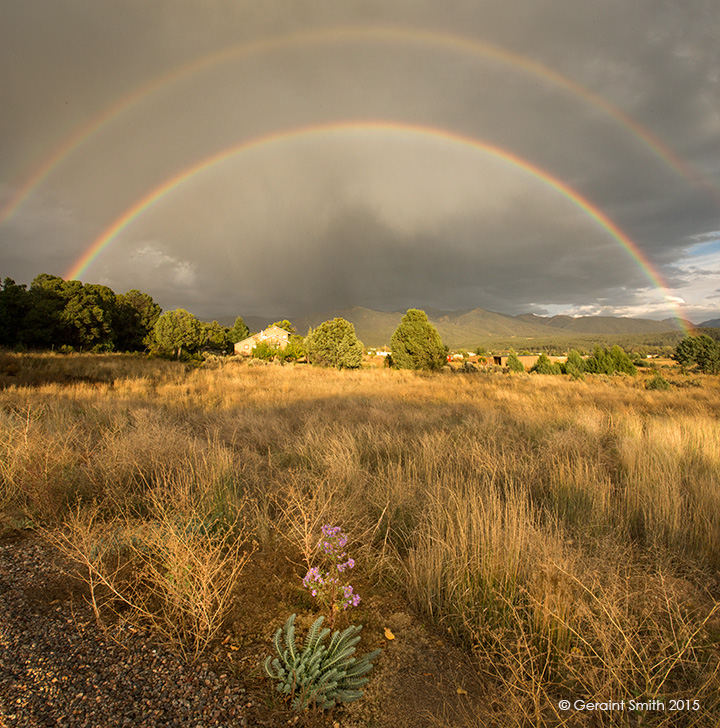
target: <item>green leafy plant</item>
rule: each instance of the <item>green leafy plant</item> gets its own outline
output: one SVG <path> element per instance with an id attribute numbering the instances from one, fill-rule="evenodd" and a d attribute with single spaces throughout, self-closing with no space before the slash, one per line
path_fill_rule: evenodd
<path id="1" fill-rule="evenodd" d="M 671 389 L 671 385 L 660 373 L 656 373 L 654 377 L 645 383 L 645 388 L 649 390 L 667 390 Z"/>
<path id="2" fill-rule="evenodd" d="M 296 645 L 294 623 L 296 614 L 289 617 L 284 626 L 275 633 L 274 644 L 279 657 L 268 656 L 264 664 L 265 672 L 272 679 L 277 681 L 276 690 L 290 700 L 293 710 L 301 711 L 313 704 L 322 709 L 329 709 L 339 702 L 351 702 L 363 696 L 362 688 L 368 681 L 369 677 L 364 677 L 373 667 L 372 662 L 382 651 L 377 649 L 358 658 L 353 657 L 356 650 L 355 646 L 360 639 L 359 633 L 363 626 L 352 625 L 341 632 L 335 630 L 328 644 L 324 643 L 331 630 L 321 627 L 325 617 L 320 617 L 312 624 L 301 652 Z"/>

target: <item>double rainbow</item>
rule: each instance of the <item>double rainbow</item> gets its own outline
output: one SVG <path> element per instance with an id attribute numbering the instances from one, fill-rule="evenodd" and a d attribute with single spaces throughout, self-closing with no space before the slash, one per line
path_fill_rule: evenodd
<path id="1" fill-rule="evenodd" d="M 569 92 L 608 115 L 635 137 L 653 154 L 696 186 L 720 202 L 720 188 L 682 158 L 648 129 L 603 98 L 563 75 L 537 62 L 491 44 L 447 33 L 411 28 L 385 27 L 350 27 L 340 26 L 277 36 L 250 42 L 227 48 L 192 61 L 157 77 L 130 92 L 89 120 L 61 142 L 28 176 L 11 198 L 0 211 L 0 224 L 9 219 L 33 191 L 77 149 L 120 115 L 164 88 L 195 74 L 257 54 L 306 46 L 340 44 L 346 42 L 374 42 L 415 44 L 452 51 L 502 63 Z"/>

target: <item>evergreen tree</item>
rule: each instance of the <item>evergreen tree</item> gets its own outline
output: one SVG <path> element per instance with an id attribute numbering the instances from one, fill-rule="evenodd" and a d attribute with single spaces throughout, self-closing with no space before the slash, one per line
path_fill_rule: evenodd
<path id="1" fill-rule="evenodd" d="M 200 321 L 192 314 L 185 310 L 180 308 L 162 314 L 158 319 L 153 329 L 153 347 L 159 354 L 168 355 L 175 353 L 178 359 L 184 351 L 195 352 L 202 345 L 202 326 Z"/>
<path id="2" fill-rule="evenodd" d="M 314 329 L 310 329 L 304 343 L 309 363 L 320 366 L 340 368 L 360 368 L 362 361 L 362 344 L 357 338 L 353 324 L 342 318 L 337 318 L 324 322 Z"/>
<path id="3" fill-rule="evenodd" d="M 202 346 L 218 351 L 227 352 L 231 346 L 229 338 L 229 329 L 220 325 L 216 320 L 211 323 L 202 323 Z"/>
<path id="4" fill-rule="evenodd" d="M 549 375 L 554 374 L 560 374 L 561 370 L 560 367 L 552 363 L 548 356 L 543 352 L 530 370 L 531 372 L 535 372 L 539 374 Z"/>
<path id="5" fill-rule="evenodd" d="M 633 376 L 637 375 L 637 369 L 631 358 L 629 356 L 619 345 L 614 345 L 610 351 L 610 356 L 613 363 L 614 371 L 617 372 L 629 374 Z"/>
<path id="6" fill-rule="evenodd" d="M 586 371 L 591 373 L 611 375 L 620 372 L 635 375 L 637 370 L 631 359 L 620 346 L 614 345 L 611 350 L 598 346 L 595 347 L 593 356 L 584 361 Z"/>
<path id="7" fill-rule="evenodd" d="M 110 350 L 115 348 L 114 320 L 116 308 L 116 295 L 109 287 L 97 284 L 83 284 L 79 281 L 69 281 L 65 283 L 66 301 L 63 317 L 68 326 L 75 345 L 83 349 Z"/>
<path id="8" fill-rule="evenodd" d="M 396 368 L 423 370 L 436 370 L 441 368 L 446 360 L 446 352 L 439 334 L 435 328 L 429 321 L 425 312 L 417 309 L 409 309 L 391 338 L 391 352 L 393 364 Z"/>
<path id="9" fill-rule="evenodd" d="M 363 345 L 357 338 L 354 331 L 354 327 L 351 323 L 349 327 L 345 332 L 338 346 L 338 358 L 339 368 L 357 369 L 361 367 L 362 363 Z"/>
<path id="10" fill-rule="evenodd" d="M 708 374 L 715 374 L 720 373 L 720 344 L 707 335 L 689 336 L 683 339 L 677 346 L 672 358 L 678 362 L 684 371 L 693 364 L 698 371 Z"/>
<path id="11" fill-rule="evenodd" d="M 63 315 L 67 300 L 64 280 L 60 277 L 47 274 L 40 274 L 32 282 L 29 290 L 30 306 L 22 326 L 21 340 L 28 345 L 43 348 L 58 347 L 64 344 L 71 344 L 71 332 Z"/>
<path id="12" fill-rule="evenodd" d="M 124 294 L 116 295 L 115 335 L 116 339 L 116 349 L 123 351 L 139 351 L 149 347 L 152 342 L 152 334 L 153 328 L 162 311 L 161 307 L 155 303 L 151 296 L 136 289 L 133 289 Z"/>
<path id="13" fill-rule="evenodd" d="M 519 359 L 515 351 L 511 351 L 508 357 L 507 362 L 507 366 L 511 372 L 520 373 L 525 372 L 525 368 L 523 364 Z"/>
<path id="14" fill-rule="evenodd" d="M 242 317 L 238 316 L 235 320 L 234 324 L 229 333 L 229 340 L 232 345 L 247 338 L 250 336 L 250 332 Z"/>
<path id="15" fill-rule="evenodd" d="M 569 374 L 575 379 L 582 378 L 585 368 L 585 363 L 582 357 L 578 351 L 573 349 L 569 351 L 567 360 L 565 364 L 565 373 Z"/>
<path id="16" fill-rule="evenodd" d="M 22 341 L 23 325 L 31 306 L 30 296 L 25 285 L 18 285 L 12 278 L 6 278 L 0 286 L 0 346 L 14 347 L 25 342 Z"/>
<path id="17" fill-rule="evenodd" d="M 287 320 L 281 320 L 270 324 L 269 329 L 273 326 L 278 326 L 286 331 L 291 334 L 295 334 L 296 330 L 292 323 Z"/>

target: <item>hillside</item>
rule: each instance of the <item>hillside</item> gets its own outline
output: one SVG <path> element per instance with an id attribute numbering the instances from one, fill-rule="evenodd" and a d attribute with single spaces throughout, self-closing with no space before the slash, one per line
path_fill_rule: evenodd
<path id="1" fill-rule="evenodd" d="M 513 316 L 478 308 L 458 311 L 440 311 L 427 308 L 428 317 L 438 330 L 445 344 L 452 348 L 496 345 L 500 342 L 514 344 L 519 348 L 550 341 L 588 340 L 586 337 L 629 336 L 679 332 L 676 320 L 668 319 L 663 321 L 603 316 L 587 316 L 574 318 L 569 316 L 544 317 L 528 314 Z M 405 312 L 385 312 L 357 306 L 349 309 L 334 311 L 294 320 L 298 332 L 303 333 L 325 320 L 339 316 L 353 323 L 359 338 L 367 346 L 379 346 L 387 344 Z"/>
<path id="2" fill-rule="evenodd" d="M 515 317 L 527 322 L 531 316 L 534 324 L 541 325 L 574 333 L 591 334 L 632 334 L 655 333 L 679 330 L 679 325 L 675 319 L 665 319 L 660 321 L 622 317 L 602 316 L 591 316 L 573 317 L 565 315 L 559 315 L 551 317 L 540 317 L 533 314 L 525 314 Z"/>

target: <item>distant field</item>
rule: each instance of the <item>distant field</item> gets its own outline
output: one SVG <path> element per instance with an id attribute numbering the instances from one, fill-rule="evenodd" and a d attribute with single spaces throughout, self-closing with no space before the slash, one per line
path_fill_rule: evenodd
<path id="1" fill-rule="evenodd" d="M 469 656 L 485 698 L 468 697 L 461 717 L 436 712 L 433 725 L 575 726 L 557 706 L 562 697 L 595 701 L 697 699 L 697 710 L 666 712 L 596 714 L 592 725 L 701 726 L 720 725 L 720 377 L 686 377 L 668 368 L 662 371 L 673 386 L 664 392 L 645 389 L 650 372 L 633 377 L 563 377 L 443 372 L 434 376 L 376 368 L 351 372 L 228 361 L 210 369 L 126 356 L 3 356 L 0 367 L 0 502 L 6 529 L 40 523 L 65 535 L 65 546 L 91 559 L 99 552 L 121 560 L 122 548 L 109 549 L 106 525 L 137 538 L 174 523 L 192 524 L 195 551 L 211 557 L 212 531 L 259 544 L 246 570 L 238 569 L 239 590 L 257 589 L 254 559 L 262 558 L 265 592 L 278 595 L 266 614 L 244 628 L 262 637 L 292 611 L 310 614 L 313 605 L 293 584 L 303 574 L 303 553 L 323 523 L 336 523 L 348 530 L 369 605 L 374 590 L 389 590 L 414 614 Z M 218 624 L 185 621 L 179 637 L 202 649 L 218 637 Z M 223 543 L 233 559 L 248 558 L 249 550 L 233 550 L 231 538 Z M 365 700 L 400 700 L 377 687 Z M 367 623 L 373 617 L 368 605 L 353 618 Z M 373 678 L 383 684 L 382 660 Z"/>

